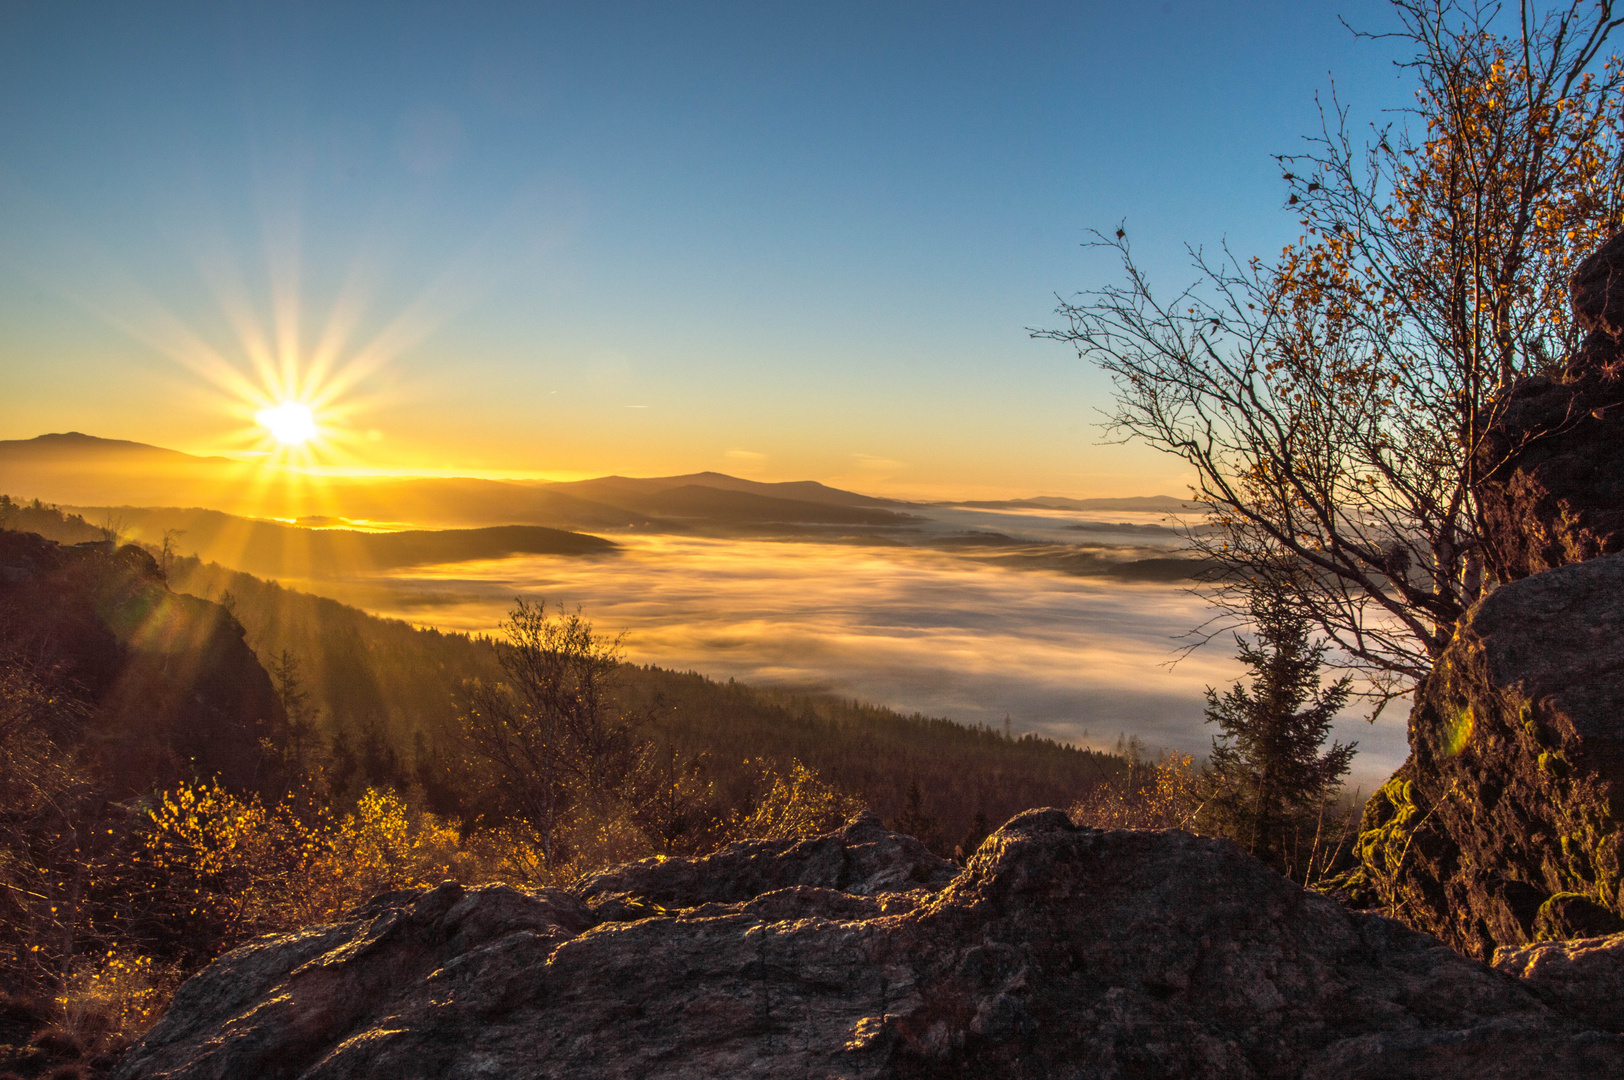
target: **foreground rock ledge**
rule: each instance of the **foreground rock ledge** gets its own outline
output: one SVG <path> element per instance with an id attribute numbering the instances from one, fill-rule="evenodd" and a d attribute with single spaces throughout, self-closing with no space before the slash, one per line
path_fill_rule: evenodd
<path id="1" fill-rule="evenodd" d="M 1624 1037 L 1589 1029 L 1522 983 L 1381 916 L 1350 912 L 1279 877 L 1229 843 L 1172 832 L 1105 832 L 1074 827 L 1060 810 L 1023 813 L 995 833 L 962 873 L 864 813 L 838 832 L 804 841 L 738 844 L 706 859 L 640 862 L 587 880 L 574 890 L 443 887 L 382 896 L 341 924 L 259 940 L 224 956 L 182 987 L 169 1014 L 114 1070 L 116 1080 L 151 1078 L 797 1077 L 1205 1077 L 1624 1077 Z"/>

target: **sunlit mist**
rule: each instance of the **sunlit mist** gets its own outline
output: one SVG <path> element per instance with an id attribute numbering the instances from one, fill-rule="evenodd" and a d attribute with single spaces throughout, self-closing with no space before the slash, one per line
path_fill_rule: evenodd
<path id="1" fill-rule="evenodd" d="M 1200 754 L 1210 748 L 1212 730 L 1202 720 L 1207 686 L 1226 686 L 1240 674 L 1228 637 L 1169 667 L 1182 635 L 1206 617 L 1205 603 L 1178 584 L 1138 584 L 1004 568 L 973 559 L 908 548 L 620 534 L 613 557 L 528 556 L 415 568 L 333 581 L 295 581 L 296 586 L 418 624 L 490 634 L 519 594 L 582 608 L 607 630 L 626 632 L 632 660 L 765 686 L 816 690 L 996 727 L 1009 715 L 1017 729 L 1110 749 L 1119 733 L 1138 734 L 1147 744 Z M 1371 727 L 1351 716 L 1338 722 L 1337 737 L 1361 742 L 1355 785 L 1379 784 L 1408 753 L 1402 726 Z"/>
<path id="2" fill-rule="evenodd" d="M 314 415 L 308 406 L 295 402 L 287 402 L 277 406 L 261 410 L 255 416 L 256 421 L 269 430 L 273 438 L 284 445 L 296 445 L 305 443 L 316 435 L 316 425 Z"/>

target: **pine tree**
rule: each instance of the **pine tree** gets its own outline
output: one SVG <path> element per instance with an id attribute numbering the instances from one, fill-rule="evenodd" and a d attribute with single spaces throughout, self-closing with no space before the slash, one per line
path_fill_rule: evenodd
<path id="1" fill-rule="evenodd" d="M 893 824 L 894 830 L 914 837 L 929 847 L 934 847 L 938 839 L 936 818 L 925 811 L 923 793 L 916 777 L 911 783 L 905 797 L 904 809 Z"/>
<path id="2" fill-rule="evenodd" d="M 1308 618 L 1276 599 L 1253 604 L 1256 639 L 1250 642 L 1237 635 L 1238 657 L 1251 671 L 1250 688 L 1237 683 L 1224 696 L 1208 687 L 1205 720 L 1218 726 L 1208 770 L 1206 814 L 1218 831 L 1240 842 L 1247 850 L 1290 876 L 1300 876 L 1306 871 L 1299 850 L 1315 834 L 1317 821 L 1348 770 L 1357 744 L 1336 742 L 1321 752 L 1336 715 L 1346 704 L 1351 692 L 1351 676 L 1322 688 L 1319 677 L 1328 645 L 1311 639 Z"/>
<path id="3" fill-rule="evenodd" d="M 283 707 L 285 716 L 285 731 L 281 732 L 281 746 L 276 748 L 283 757 L 283 768 L 291 782 L 301 784 L 307 781 L 312 767 L 310 744 L 314 739 L 319 710 L 304 682 L 298 658 L 285 648 L 279 655 L 271 658 L 268 668 L 276 695 Z"/>

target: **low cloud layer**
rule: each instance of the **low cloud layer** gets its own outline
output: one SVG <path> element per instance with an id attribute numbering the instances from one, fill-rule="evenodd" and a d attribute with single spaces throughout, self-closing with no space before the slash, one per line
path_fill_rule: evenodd
<path id="1" fill-rule="evenodd" d="M 382 614 L 446 628 L 491 633 L 518 596 L 581 608 L 602 630 L 625 633 L 628 657 L 640 662 L 757 684 L 813 689 L 964 722 L 1002 724 L 1108 749 L 1120 734 L 1136 735 L 1147 745 L 1200 753 L 1209 748 L 1212 729 L 1201 722 L 1204 687 L 1227 685 L 1241 674 L 1230 640 L 1215 642 L 1170 668 L 1180 635 L 1207 618 L 1208 608 L 1176 586 L 1136 584 L 1010 569 L 922 549 L 659 537 L 624 539 L 625 551 L 615 558 L 521 557 L 399 572 L 339 587 L 306 585 Z M 1401 763 L 1406 749 L 1397 710 L 1373 727 L 1355 719 L 1340 725 L 1338 737 L 1361 742 L 1353 780 L 1367 791 Z"/>

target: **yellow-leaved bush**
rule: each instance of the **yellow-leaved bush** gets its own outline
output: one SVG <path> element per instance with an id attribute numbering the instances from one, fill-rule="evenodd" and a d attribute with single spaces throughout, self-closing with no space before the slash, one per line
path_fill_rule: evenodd
<path id="1" fill-rule="evenodd" d="M 55 1000 L 60 1018 L 55 1026 L 58 1031 L 92 1054 L 119 1051 L 131 1043 L 155 1021 L 166 1006 L 180 976 L 175 969 L 155 964 L 153 960 L 115 947 L 99 957 L 77 957 Z"/>
<path id="2" fill-rule="evenodd" d="M 170 907 L 193 928 L 197 950 L 215 953 L 256 935 L 331 920 L 377 893 L 477 876 L 485 869 L 484 861 L 461 849 L 457 832 L 429 814 L 414 811 L 395 793 L 370 788 L 361 796 L 354 812 L 337 819 L 323 808 L 298 806 L 291 798 L 268 806 L 255 796 L 233 794 L 212 782 L 183 785 L 163 794 L 151 812 L 144 854 Z"/>
<path id="3" fill-rule="evenodd" d="M 809 836 L 838 828 L 851 816 L 864 808 L 863 802 L 822 780 L 815 771 L 798 760 L 792 760 L 788 769 L 782 771 L 764 759 L 755 759 L 754 765 L 759 774 L 758 793 L 748 812 L 735 815 L 728 824 L 727 837 L 733 840 L 780 839 Z"/>
<path id="4" fill-rule="evenodd" d="M 1129 767 L 1120 777 L 1095 787 L 1069 809 L 1069 816 L 1079 825 L 1107 829 L 1160 829 L 1177 828 L 1200 833 L 1198 819 L 1202 805 L 1201 774 L 1191 755 L 1167 753 L 1154 763 L 1140 761 L 1136 746 L 1131 753 Z"/>

